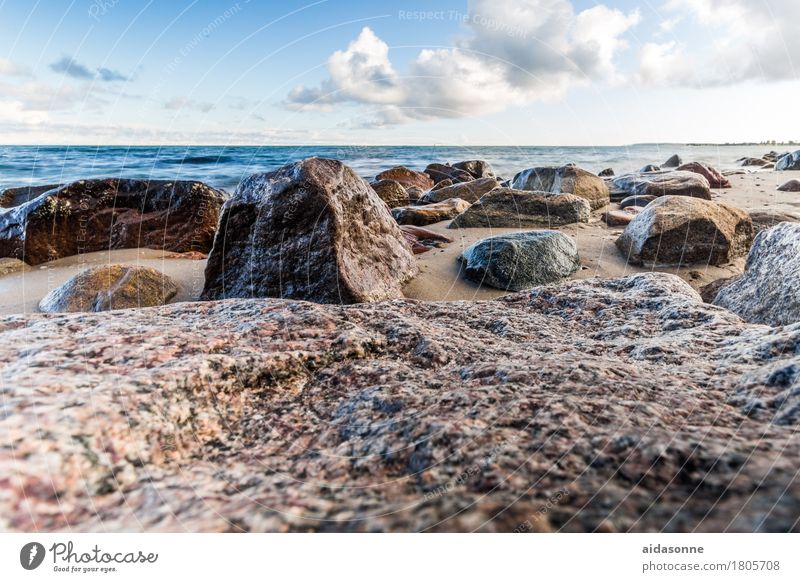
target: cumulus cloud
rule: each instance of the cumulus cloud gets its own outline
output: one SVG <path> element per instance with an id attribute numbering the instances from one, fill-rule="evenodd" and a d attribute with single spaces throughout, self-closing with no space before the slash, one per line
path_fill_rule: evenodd
<path id="1" fill-rule="evenodd" d="M 701 87 L 725 86 L 751 80 L 774 81 L 798 78 L 800 71 L 800 38 L 797 34 L 797 23 L 800 19 L 800 3 L 796 0 L 668 0 L 663 7 L 664 11 L 677 17 L 686 15 L 679 27 L 674 25 L 670 29 L 675 38 L 668 42 L 651 41 L 645 44 L 640 51 L 640 79 L 650 84 Z M 681 29 L 690 20 L 700 26 L 705 34 L 681 35 Z"/>
<path id="2" fill-rule="evenodd" d="M 104 82 L 126 81 L 130 78 L 117 71 L 103 67 L 98 67 L 95 72 L 88 67 L 80 63 L 71 57 L 64 56 L 50 65 L 51 70 L 79 80 L 98 80 Z"/>
<path id="3" fill-rule="evenodd" d="M 330 109 L 335 103 L 350 102 L 375 106 L 375 118 L 364 122 L 368 125 L 389 125 L 416 119 L 468 116 L 496 111 L 512 105 L 559 96 L 573 85 L 600 79 L 614 81 L 618 74 L 614 61 L 618 53 L 627 46 L 623 35 L 640 20 L 638 11 L 625 12 L 599 5 L 577 13 L 569 0 L 473 0 L 464 19 L 466 34 L 456 40 L 453 48 L 421 50 L 405 74 L 399 74 L 389 60 L 389 46 L 367 27 L 345 50 L 335 52 L 327 61 L 329 77 L 317 87 L 294 87 L 285 102 L 292 109 Z"/>

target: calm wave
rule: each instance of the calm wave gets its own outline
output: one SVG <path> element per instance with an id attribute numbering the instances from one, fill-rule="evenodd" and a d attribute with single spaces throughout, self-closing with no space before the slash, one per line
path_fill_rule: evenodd
<path id="1" fill-rule="evenodd" d="M 660 164 L 676 152 L 686 161 L 702 161 L 723 168 L 733 167 L 736 159 L 746 156 L 760 157 L 769 150 L 769 146 L 716 146 L 662 145 L 654 144 L 619 147 L 543 147 L 369 146 L 235 147 L 213 146 L 171 147 L 120 147 L 0 146 L 0 189 L 14 186 L 62 183 L 85 178 L 112 177 L 162 179 L 196 179 L 227 190 L 233 190 L 244 177 L 254 173 L 272 170 L 286 163 L 311 156 L 335 158 L 344 161 L 366 178 L 395 165 L 405 165 L 420 170 L 432 162 L 455 162 L 467 159 L 483 159 L 490 162 L 498 174 L 508 179 L 526 167 L 573 162 L 595 173 L 610 166 L 618 173 L 632 171 L 651 163 Z"/>

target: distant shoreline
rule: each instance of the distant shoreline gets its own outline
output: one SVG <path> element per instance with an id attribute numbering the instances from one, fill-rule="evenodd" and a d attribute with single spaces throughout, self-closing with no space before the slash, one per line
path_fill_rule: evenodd
<path id="1" fill-rule="evenodd" d="M 340 148 L 344 147 L 357 148 L 616 148 L 666 146 L 685 147 L 800 147 L 800 142 L 791 141 L 787 142 L 737 142 L 715 143 L 687 142 L 649 142 L 615 145 L 604 144 L 598 145 L 542 145 L 530 144 L 526 145 L 518 144 L 495 145 L 473 144 L 426 144 L 422 145 L 408 144 L 357 144 L 353 143 L 331 144 L 241 144 L 190 144 L 182 143 L 125 145 L 127 144 L 62 144 L 56 143 L 22 144 L 0 143 L 0 147 L 41 148 L 172 148 L 180 147 L 193 148 Z"/>

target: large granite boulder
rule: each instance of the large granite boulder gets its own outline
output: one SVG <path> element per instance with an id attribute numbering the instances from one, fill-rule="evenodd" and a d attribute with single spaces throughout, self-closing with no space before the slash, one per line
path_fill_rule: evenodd
<path id="1" fill-rule="evenodd" d="M 559 167 L 536 167 L 525 170 L 517 174 L 512 181 L 511 188 L 521 190 L 573 194 L 587 200 L 592 210 L 601 208 L 609 204 L 609 190 L 604 180 L 598 176 L 571 164 Z"/>
<path id="2" fill-rule="evenodd" d="M 423 173 L 415 171 L 403 166 L 399 166 L 383 171 L 375 176 L 375 181 L 392 180 L 400 183 L 407 189 L 414 187 L 418 188 L 423 191 L 426 191 L 434 185 L 430 177 Z"/>
<path id="3" fill-rule="evenodd" d="M 685 171 L 666 171 L 662 172 L 626 174 L 613 179 L 613 188 L 628 195 L 677 196 L 683 196 L 699 198 L 707 200 L 711 199 L 710 185 L 707 179 L 698 173 Z"/>
<path id="4" fill-rule="evenodd" d="M 418 206 L 411 206 L 395 208 L 391 211 L 392 215 L 399 225 L 407 225 L 424 226 L 451 219 L 466 211 L 470 206 L 470 202 L 456 198 L 450 198 L 441 202 Z"/>
<path id="5" fill-rule="evenodd" d="M 436 184 L 449 179 L 453 183 L 469 182 L 474 179 L 473 175 L 467 170 L 457 168 L 448 164 L 432 163 L 427 166 L 424 171 L 433 181 Z"/>
<path id="6" fill-rule="evenodd" d="M 729 205 L 682 196 L 665 196 L 653 201 L 634 218 L 615 243 L 629 261 L 635 264 L 656 265 L 684 265 L 697 263 L 709 265 L 721 265 L 747 253 L 754 236 L 753 222 L 745 211 Z"/>
<path id="7" fill-rule="evenodd" d="M 471 203 L 476 201 L 485 194 L 498 186 L 497 180 L 493 177 L 476 179 L 468 182 L 454 184 L 446 187 L 434 189 L 425 194 L 421 199 L 419 203 L 426 204 L 440 202 L 452 198 L 459 198 Z"/>
<path id="8" fill-rule="evenodd" d="M 541 227 L 554 227 L 583 222 L 588 222 L 590 214 L 590 205 L 584 198 L 569 194 L 553 194 L 501 188 L 497 188 L 483 195 L 480 199 L 452 221 L 448 228 L 464 228 L 485 227 L 498 228 L 505 227 L 518 228 Z"/>
<path id="9" fill-rule="evenodd" d="M 787 325 L 800 322 L 800 224 L 782 223 L 758 234 L 750 250 L 743 275 L 721 289 L 714 300 L 714 304 L 729 309 L 746 321 L 776 326 Z M 800 368 L 798 368 L 798 379 L 800 379 Z"/>
<path id="10" fill-rule="evenodd" d="M 729 311 L 702 303 L 696 292 L 674 275 L 652 273 L 619 279 L 570 281 L 489 301 L 425 302 L 400 300 L 373 304 L 338 306 L 275 299 L 185 303 L 108 313 L 7 316 L 0 318 L 0 383 L 3 388 L 0 525 L 5 532 L 241 532 L 324 531 L 761 532 L 797 531 L 800 520 L 800 375 L 800 327 L 774 328 L 746 323 Z"/>
<path id="11" fill-rule="evenodd" d="M 393 208 L 408 205 L 410 202 L 408 193 L 401 183 L 394 180 L 381 180 L 370 184 L 381 199 L 386 203 L 389 208 Z"/>
<path id="12" fill-rule="evenodd" d="M 684 171 L 696 173 L 701 175 L 708 181 L 711 188 L 731 188 L 732 186 L 727 177 L 726 177 L 714 167 L 698 162 L 690 162 L 677 168 L 678 171 Z"/>
<path id="13" fill-rule="evenodd" d="M 184 181 L 146 181 L 114 178 L 101 180 L 83 180 L 55 189 L 48 190 L 17 206 L 0 209 L 0 257 L 18 258 L 34 265 L 68 256 L 102 250 L 144 247 L 179 252 L 207 252 L 211 247 L 221 207 L 227 195 L 200 182 Z"/>
<path id="14" fill-rule="evenodd" d="M 560 232 L 548 230 L 541 230 L 499 235 L 480 240 L 466 249 L 460 257 L 463 267 L 464 277 L 477 283 L 508 291 L 517 291 L 560 281 L 578 270 L 580 263 L 577 246 L 573 239 Z"/>
<path id="15" fill-rule="evenodd" d="M 76 275 L 46 295 L 39 303 L 39 309 L 44 312 L 96 312 L 121 309 L 159 306 L 165 304 L 177 294 L 178 286 L 170 277 L 153 268 L 134 265 L 103 265 L 88 269 Z"/>
<path id="16" fill-rule="evenodd" d="M 484 178 L 495 178 L 496 176 L 494 170 L 488 162 L 481 160 L 467 160 L 469 161 L 464 161 L 453 164 L 452 167 L 456 169 L 466 171 L 471 174 L 473 178 L 477 179 Z"/>
<path id="17" fill-rule="evenodd" d="M 325 303 L 353 303 L 402 297 L 401 285 L 418 271 L 411 250 L 386 206 L 371 187 L 351 169 L 338 161 L 310 157 L 268 173 L 253 175 L 242 182 L 223 208 L 218 232 L 208 259 L 203 299 L 217 299 L 231 297 L 285 297 Z"/>
<path id="18" fill-rule="evenodd" d="M 779 171 L 796 170 L 800 170 L 800 149 L 791 153 L 783 155 L 775 163 L 775 170 Z"/>

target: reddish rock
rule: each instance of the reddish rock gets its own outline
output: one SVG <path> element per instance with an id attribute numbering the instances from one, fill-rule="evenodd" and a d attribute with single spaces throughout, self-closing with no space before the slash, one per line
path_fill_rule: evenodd
<path id="1" fill-rule="evenodd" d="M 441 234 L 429 229 L 411 225 L 401 225 L 400 228 L 405 238 L 411 246 L 414 254 L 421 254 L 429 251 L 433 248 L 441 246 L 441 243 L 452 243 L 453 239 L 445 235 Z"/>
<path id="2" fill-rule="evenodd" d="M 711 166 L 698 162 L 692 162 L 683 165 L 677 168 L 677 171 L 686 171 L 696 173 L 702 175 L 708 181 L 711 188 L 731 188 L 732 186 L 729 180 L 716 169 Z"/>
<path id="3" fill-rule="evenodd" d="M 430 189 L 434 184 L 430 177 L 424 173 L 415 171 L 403 166 L 399 166 L 383 171 L 375 176 L 375 181 L 388 180 L 392 180 L 400 183 L 407 189 L 415 186 L 423 191 Z"/>
<path id="4" fill-rule="evenodd" d="M 200 182 L 182 181 L 147 181 L 123 179 L 81 180 L 54 190 L 49 190 L 20 205 L 0 210 L 0 257 L 18 258 L 34 265 L 64 257 L 102 250 L 143 247 L 176 252 L 196 251 L 205 253 L 210 250 L 225 194 Z"/>
<path id="5" fill-rule="evenodd" d="M 370 184 L 371 186 L 382 200 L 386 203 L 389 208 L 404 206 L 409 204 L 409 194 L 400 182 L 393 180 L 381 180 Z"/>

